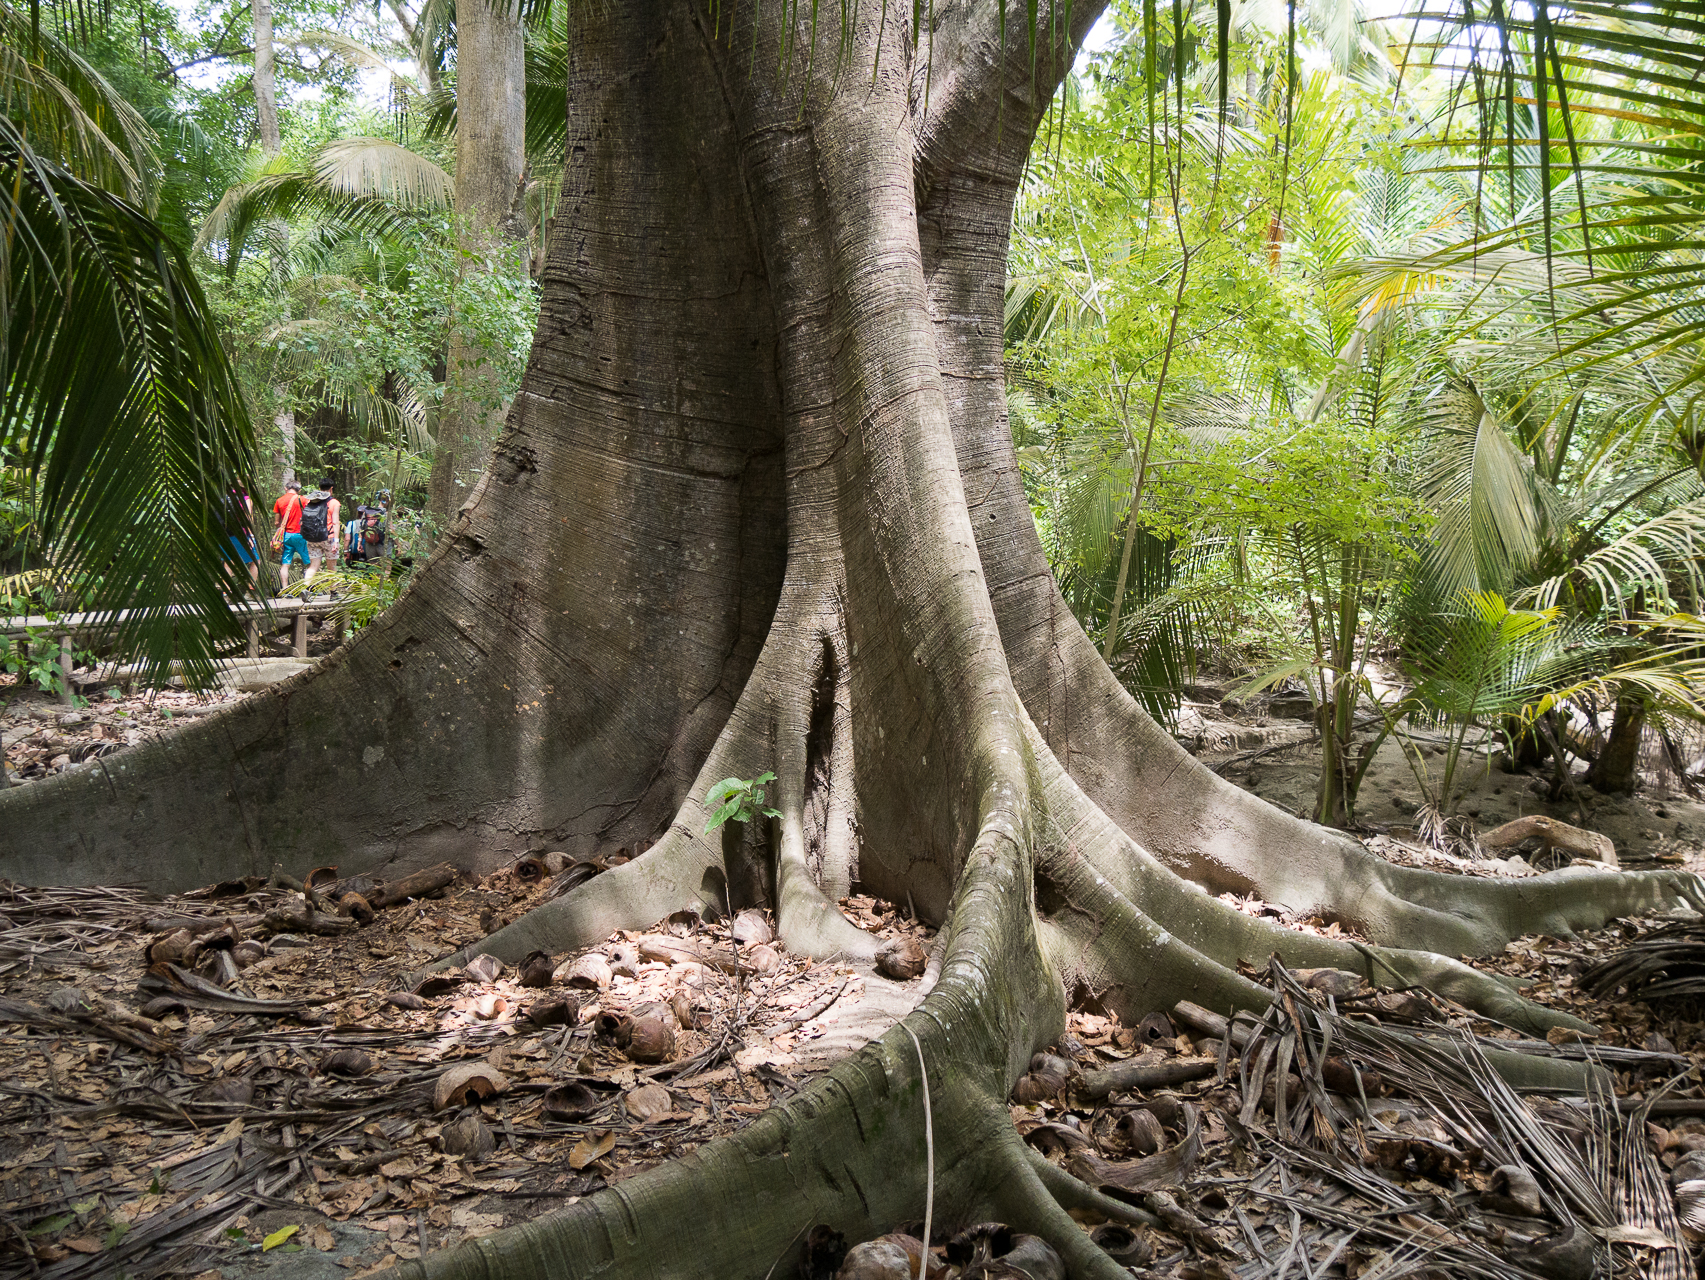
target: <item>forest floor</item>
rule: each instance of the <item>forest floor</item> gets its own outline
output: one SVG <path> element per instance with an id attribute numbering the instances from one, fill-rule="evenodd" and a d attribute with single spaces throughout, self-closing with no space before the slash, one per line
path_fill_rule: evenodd
<path id="1" fill-rule="evenodd" d="M 508 870 L 434 890 L 329 936 L 283 931 L 263 914 L 295 905 L 298 924 L 332 927 L 300 909 L 303 895 L 254 880 L 171 898 L 116 888 L 26 890 L 0 882 L 0 1022 L 12 1024 L 0 1050 L 0 1276 L 353 1276 L 534 1216 L 733 1131 L 912 1009 L 927 980 L 893 981 L 867 965 L 808 962 L 750 940 L 767 930 L 760 914 L 739 919 L 744 946 L 731 944 L 731 923 L 672 917 L 651 934 L 618 934 L 584 953 L 607 962 L 571 979 L 571 956 L 552 957 L 530 981 L 514 968 L 422 979 L 413 974 L 534 906 L 550 889 Z M 885 904 L 854 896 L 841 904 L 852 920 L 881 937 L 917 939 L 914 968 L 921 971 L 930 932 Z M 645 1038 L 666 1024 L 664 1046 Z"/>
<path id="2" fill-rule="evenodd" d="M 579 953 L 551 957 L 532 975 L 467 971 L 413 996 L 420 970 L 538 903 L 553 886 L 519 866 L 382 907 L 367 925 L 319 923 L 293 888 L 250 881 L 166 899 L 117 887 L 36 890 L 0 885 L 0 1277 L 78 1280 L 106 1275 L 294 1279 L 360 1276 L 561 1206 L 742 1126 L 914 1007 L 933 976 L 795 958 L 762 939 L 762 920 L 708 922 L 679 916 Z M 1640 983 L 1705 968 L 1705 933 L 1688 921 L 1645 919 L 1582 938 L 1525 938 L 1481 963 L 1597 1029 L 1535 1041 L 1420 993 L 1371 990 L 1352 975 L 1256 970 L 1280 997 L 1265 1018 L 1225 1023 L 1187 1005 L 1129 1027 L 1093 1001 L 1072 1011 L 1066 1032 L 1014 1090 L 1012 1121 L 1036 1148 L 1131 1208 L 1136 1227 L 1081 1214 L 1082 1225 L 1140 1275 L 1195 1280 L 1313 1275 L 1351 1278 L 1413 1267 L 1440 1275 L 1687 1275 L 1705 1216 L 1705 1049 L 1698 992 L 1644 1002 Z M 1483 756 L 1463 806 L 1483 827 L 1538 811 L 1612 834 L 1623 864 L 1704 867 L 1705 805 L 1651 785 L 1639 797 L 1539 796 L 1535 778 L 1488 769 Z M 1311 807 L 1315 775 L 1306 726 L 1247 712 L 1185 723 L 1185 738 L 1230 779 L 1295 812 Z M 88 736 L 106 753 L 184 722 L 195 695 L 163 693 L 152 700 L 111 699 L 87 722 L 38 695 L 15 695 L 4 717 L 9 762 L 21 773 L 64 767 L 16 728 L 75 735 L 117 720 L 124 737 Z M 1429 849 L 1414 832 L 1415 781 L 1390 743 L 1363 785 L 1362 836 L 1382 855 L 1470 874 L 1531 874 L 1508 850 L 1482 860 Z M 1601 1065 L 1603 1089 L 1551 1099 L 1498 1088 L 1483 1052 L 1500 1050 Z M 893 905 L 858 896 L 842 903 L 856 924 L 927 951 L 932 934 Z M 966 1274 L 1014 1242 L 988 1229 L 949 1244 L 950 1225 L 933 1243 Z M 832 1277 L 850 1241 L 813 1231 L 799 1277 Z"/>

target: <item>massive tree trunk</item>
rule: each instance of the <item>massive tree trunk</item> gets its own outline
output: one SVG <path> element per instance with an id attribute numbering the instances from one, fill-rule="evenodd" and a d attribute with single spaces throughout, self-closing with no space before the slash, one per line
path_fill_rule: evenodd
<path id="1" fill-rule="evenodd" d="M 457 9 L 457 101 L 455 202 L 462 271 L 502 271 L 518 276 L 527 275 L 526 227 L 522 209 L 525 123 L 525 58 L 521 9 L 509 0 L 462 0 Z M 502 425 L 505 407 L 500 366 L 468 317 L 456 316 L 450 331 L 445 391 L 428 494 L 431 510 L 442 524 L 454 514 L 489 461 L 491 447 Z"/>
<path id="2" fill-rule="evenodd" d="M 1267 999 L 1235 966 L 1270 956 L 1426 984 L 1530 1029 L 1558 1020 L 1446 955 L 1485 952 L 1524 932 L 1563 934 L 1636 910 L 1703 898 L 1691 876 L 1571 872 L 1510 882 L 1444 877 L 1386 865 L 1341 835 L 1294 820 L 1214 776 L 1182 752 L 1121 690 L 1060 599 L 1025 502 L 1002 402 L 1001 315 L 1008 224 L 1019 174 L 1041 112 L 1097 4 L 1044 13 L 1032 63 L 1024 7 L 977 3 L 936 4 L 924 54 L 909 42 L 903 6 L 861 5 L 850 33 L 826 7 L 816 34 L 793 8 L 637 2 L 575 9 L 568 168 L 530 368 L 484 480 L 405 599 L 316 670 L 160 744 L 0 799 L 6 875 L 31 882 L 147 879 L 174 888 L 285 864 L 402 869 L 447 857 L 479 869 L 542 845 L 586 853 L 656 841 L 647 852 L 489 937 L 476 949 L 516 958 L 539 942 L 556 951 L 693 906 L 773 890 L 782 938 L 811 954 L 873 949 L 829 901 L 855 881 L 945 926 L 942 976 L 922 1008 L 898 1029 L 732 1139 L 531 1224 L 419 1264 L 429 1275 L 784 1275 L 805 1228 L 821 1220 L 856 1238 L 923 1212 L 920 1051 L 930 1067 L 941 1223 L 996 1215 L 1052 1239 L 1077 1277 L 1121 1275 L 1065 1213 L 1096 1193 L 1030 1158 L 1010 1128 L 1003 1097 L 1033 1049 L 1058 1033 L 1067 991 L 1089 989 L 1129 1017 L 1186 998 L 1223 1010 Z M 717 778 L 777 772 L 766 875 L 730 863 L 698 800 Z M 1228 889 L 1327 915 L 1371 936 L 1371 947 L 1284 930 L 1214 899 Z"/>

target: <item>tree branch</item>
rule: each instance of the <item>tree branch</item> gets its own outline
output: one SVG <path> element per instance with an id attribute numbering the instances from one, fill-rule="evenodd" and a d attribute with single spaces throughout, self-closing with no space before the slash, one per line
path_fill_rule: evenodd
<path id="1" fill-rule="evenodd" d="M 942 6 L 934 31 L 926 31 L 913 70 L 913 114 L 915 125 L 915 171 L 919 192 L 927 192 L 944 172 L 967 166 L 967 159 L 1004 134 L 1017 142 L 1017 162 L 1022 164 L 1037 124 L 1075 59 L 1085 37 L 1105 6 L 1105 0 L 1064 0 L 1037 10 L 1033 63 L 1027 6 L 1021 0 L 1007 5 L 1003 47 L 1001 6 Z M 998 97 L 990 101 L 996 64 L 1004 64 L 998 76 Z"/>
<path id="2" fill-rule="evenodd" d="M 233 28 L 237 20 L 245 11 L 245 7 L 239 2 L 233 6 L 231 15 L 215 41 L 213 52 L 166 69 L 156 74 L 157 79 L 163 80 L 188 67 L 219 58 L 236 56 L 243 53 L 253 54 L 253 48 L 220 52 L 220 47 Z"/>

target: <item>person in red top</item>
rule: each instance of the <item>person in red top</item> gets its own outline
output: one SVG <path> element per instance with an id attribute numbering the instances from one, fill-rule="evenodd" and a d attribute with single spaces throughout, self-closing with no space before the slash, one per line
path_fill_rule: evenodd
<path id="1" fill-rule="evenodd" d="M 273 545 L 281 551 L 280 578 L 281 590 L 289 586 L 289 567 L 293 560 L 301 565 L 305 575 L 309 564 L 308 546 L 301 532 L 303 504 L 300 482 L 292 478 L 286 485 L 285 492 L 274 502 L 273 510 L 279 521 L 273 536 Z"/>

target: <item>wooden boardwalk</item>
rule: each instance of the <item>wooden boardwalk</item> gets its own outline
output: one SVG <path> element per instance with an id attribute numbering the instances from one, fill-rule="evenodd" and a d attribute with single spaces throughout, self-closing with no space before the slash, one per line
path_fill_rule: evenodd
<path id="1" fill-rule="evenodd" d="M 0 617 L 0 637 L 23 638 L 44 633 L 59 640 L 66 697 L 68 701 L 73 683 L 73 662 L 70 651 L 73 638 L 101 636 L 135 615 L 136 611 L 121 611 L 117 613 L 94 612 L 51 616 L 42 615 Z M 340 600 L 307 600 L 297 597 L 281 597 L 232 605 L 233 614 L 246 617 L 248 658 L 259 658 L 260 627 L 270 619 L 275 624 L 282 619 L 290 619 L 292 624 L 292 650 L 295 657 L 305 659 L 307 655 L 307 623 L 309 618 L 335 614 L 341 606 Z M 183 613 L 181 607 L 173 606 L 168 613 Z"/>

